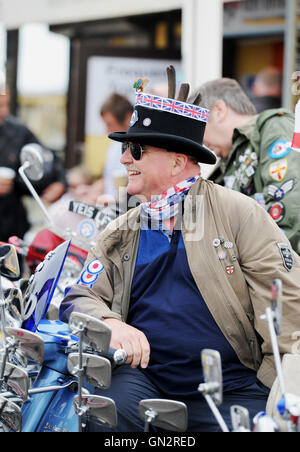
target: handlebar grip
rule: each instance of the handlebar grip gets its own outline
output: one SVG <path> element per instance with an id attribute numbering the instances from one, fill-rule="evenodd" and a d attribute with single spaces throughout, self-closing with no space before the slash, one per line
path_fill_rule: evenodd
<path id="1" fill-rule="evenodd" d="M 109 348 L 107 352 L 104 356 L 111 360 L 115 365 L 120 365 L 125 364 L 125 363 L 127 360 L 127 352 L 123 349 L 117 349 Z"/>

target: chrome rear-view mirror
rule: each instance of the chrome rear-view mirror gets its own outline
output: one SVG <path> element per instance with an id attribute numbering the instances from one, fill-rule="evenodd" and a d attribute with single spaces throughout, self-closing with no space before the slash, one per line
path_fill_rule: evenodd
<path id="1" fill-rule="evenodd" d="M 19 349 L 24 356 L 28 359 L 34 362 L 41 364 L 43 363 L 44 355 L 44 343 L 42 339 L 36 334 L 26 330 L 19 328 L 15 328 L 7 327 L 5 330 L 8 337 L 13 339 L 13 343 L 11 345 L 17 349 Z"/>
<path id="2" fill-rule="evenodd" d="M 105 389 L 109 387 L 111 383 L 111 364 L 109 360 L 103 357 L 98 356 L 84 353 L 82 355 L 82 360 L 83 378 L 88 381 L 91 385 Z M 79 376 L 80 370 L 79 361 L 81 356 L 77 353 L 71 353 L 68 357 L 68 368 L 69 372 L 73 375 Z"/>
<path id="3" fill-rule="evenodd" d="M 24 146 L 21 151 L 20 156 L 22 167 L 28 177 L 32 180 L 37 181 L 43 178 L 44 172 L 44 166 L 43 152 L 42 148 L 39 144 L 35 143 L 31 143 Z"/>
<path id="4" fill-rule="evenodd" d="M 83 341 L 87 343 L 94 349 L 99 352 L 103 353 L 107 352 L 110 344 L 111 338 L 111 328 L 103 322 L 93 317 L 86 314 L 74 312 L 70 315 L 69 326 L 71 331 L 73 335 L 79 336 L 82 332 L 82 337 Z"/>
<path id="5" fill-rule="evenodd" d="M 9 428 L 15 432 L 20 432 L 22 427 L 22 415 L 21 410 L 18 405 L 11 401 L 5 398 L 0 395 L 0 420 L 5 426 Z"/>
<path id="6" fill-rule="evenodd" d="M 2 385 L 4 384 L 15 394 L 25 401 L 28 399 L 29 380 L 27 372 L 22 368 L 6 362 L 5 366 L 3 370 Z M 0 368 L 2 369 L 4 363 L 0 360 Z"/>
<path id="7" fill-rule="evenodd" d="M 115 403 L 112 399 L 105 397 L 93 395 L 83 395 L 82 398 L 81 404 L 78 403 L 79 396 L 74 396 L 74 407 L 77 414 L 85 413 L 82 416 L 90 421 L 96 423 L 101 426 L 105 427 L 114 428 L 117 426 L 117 413 Z"/>
<path id="8" fill-rule="evenodd" d="M 5 277 L 11 280 L 18 280 L 20 277 L 20 270 L 19 263 L 16 250 L 14 246 L 8 244 L 6 245 L 0 246 L 0 274 Z"/>
<path id="9" fill-rule="evenodd" d="M 217 406 L 222 404 L 223 394 L 222 371 L 222 367 L 221 360 L 219 352 L 214 350 L 208 349 L 204 349 L 201 354 L 201 358 L 204 377 L 206 392 L 208 392 Z"/>
<path id="10" fill-rule="evenodd" d="M 140 401 L 139 406 L 139 411 L 140 417 L 145 421 L 145 432 L 149 432 L 149 426 L 151 425 L 176 432 L 184 432 L 187 428 L 187 406 L 182 402 L 163 399 L 145 399 Z"/>

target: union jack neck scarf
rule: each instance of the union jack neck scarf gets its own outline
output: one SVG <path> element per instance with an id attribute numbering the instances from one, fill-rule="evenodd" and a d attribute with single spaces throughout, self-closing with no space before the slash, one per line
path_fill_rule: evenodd
<path id="1" fill-rule="evenodd" d="M 173 218 L 178 214 L 179 210 L 179 203 L 183 201 L 186 195 L 190 189 L 199 178 L 202 174 L 200 173 L 192 178 L 189 178 L 175 185 L 154 198 L 151 201 L 142 203 L 141 208 L 141 217 L 144 221 L 150 219 L 159 222 L 163 220 Z"/>

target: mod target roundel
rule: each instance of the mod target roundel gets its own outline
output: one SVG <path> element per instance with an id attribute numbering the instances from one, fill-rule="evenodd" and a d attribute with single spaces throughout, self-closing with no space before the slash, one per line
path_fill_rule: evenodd
<path id="1" fill-rule="evenodd" d="M 81 282 L 86 285 L 88 285 L 92 284 L 97 280 L 98 276 L 98 274 L 91 274 L 86 271 L 81 275 Z"/>
<path id="2" fill-rule="evenodd" d="M 95 259 L 89 263 L 86 270 L 90 273 L 94 275 L 94 274 L 98 274 L 105 269 L 104 268 L 103 264 L 97 259 Z"/>
<path id="3" fill-rule="evenodd" d="M 80 277 L 80 280 L 76 284 L 89 286 L 91 289 L 98 278 L 100 273 L 104 270 L 104 266 L 103 265 L 98 259 L 95 259 L 89 263 L 87 267 L 83 272 Z"/>

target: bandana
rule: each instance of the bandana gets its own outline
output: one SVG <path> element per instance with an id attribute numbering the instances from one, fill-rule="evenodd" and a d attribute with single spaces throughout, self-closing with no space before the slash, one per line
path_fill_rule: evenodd
<path id="1" fill-rule="evenodd" d="M 172 218 L 178 214 L 179 210 L 179 205 L 184 199 L 186 195 L 190 189 L 199 178 L 202 174 L 201 173 L 191 178 L 189 178 L 175 185 L 156 197 L 152 200 L 148 202 L 142 203 L 141 208 L 141 219 L 144 221 L 153 220 L 156 222 L 162 222 L 162 220 L 168 219 Z"/>

